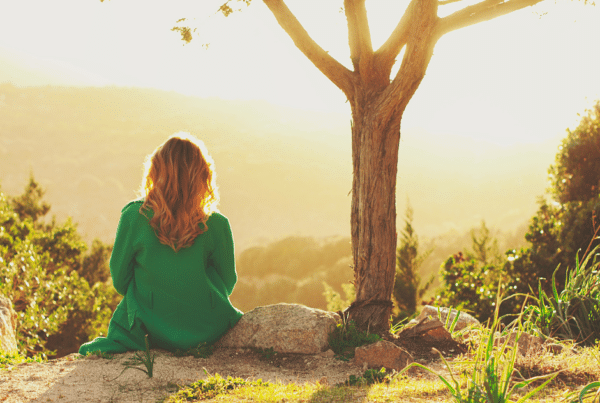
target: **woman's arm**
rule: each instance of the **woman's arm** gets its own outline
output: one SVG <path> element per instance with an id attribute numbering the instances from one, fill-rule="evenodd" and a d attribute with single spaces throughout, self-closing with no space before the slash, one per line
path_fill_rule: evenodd
<path id="1" fill-rule="evenodd" d="M 214 232 L 215 248 L 211 256 L 216 272 L 223 281 L 227 291 L 227 295 L 231 295 L 232 292 L 237 281 L 237 275 L 235 265 L 233 236 L 231 230 L 228 219 L 224 216 L 220 216 L 221 220 L 219 227 Z"/>
<path id="2" fill-rule="evenodd" d="M 133 238 L 131 222 L 132 221 L 131 212 L 127 205 L 123 210 L 118 226 L 115 240 L 110 260 L 110 269 L 113 285 L 119 294 L 124 296 L 131 281 L 134 275 L 133 269 L 134 263 L 133 258 L 134 254 L 133 247 Z"/>

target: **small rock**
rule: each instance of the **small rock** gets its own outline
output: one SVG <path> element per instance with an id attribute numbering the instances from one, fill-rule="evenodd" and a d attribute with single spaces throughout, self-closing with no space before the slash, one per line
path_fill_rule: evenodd
<path id="1" fill-rule="evenodd" d="M 534 353 L 538 351 L 541 347 L 543 343 L 542 339 L 536 336 L 522 332 L 517 344 L 518 352 L 520 355 L 525 356 L 529 352 Z M 506 342 L 508 336 L 507 346 L 513 347 L 515 343 L 517 332 L 513 331 L 506 336 L 502 336 L 496 339 L 493 343 L 497 346 L 502 345 Z"/>
<path id="2" fill-rule="evenodd" d="M 565 347 L 563 345 L 559 344 L 547 344 L 549 345 L 545 345 L 546 350 L 556 355 L 560 353 L 564 350 Z"/>
<path id="3" fill-rule="evenodd" d="M 334 351 L 330 349 L 327 350 L 327 351 L 320 353 L 321 357 L 328 358 L 333 358 L 335 355 Z"/>
<path id="4" fill-rule="evenodd" d="M 384 367 L 387 369 L 393 369 L 398 371 L 414 361 L 412 356 L 407 351 L 391 342 L 387 341 L 379 341 L 369 345 L 358 347 L 355 350 L 354 364 L 360 366 L 377 369 Z"/>
<path id="5" fill-rule="evenodd" d="M 219 347 L 234 348 L 273 348 L 274 351 L 282 353 L 317 354 L 329 348 L 328 335 L 335 327 L 340 318 L 337 313 L 311 308 L 302 305 L 281 303 L 256 308 L 244 315 L 233 328 L 228 331 L 215 345 Z"/>
<path id="6" fill-rule="evenodd" d="M 450 333 L 443 327 L 439 327 L 431 330 L 425 333 L 428 336 L 432 338 L 437 341 L 446 340 L 452 340 L 452 337 Z"/>

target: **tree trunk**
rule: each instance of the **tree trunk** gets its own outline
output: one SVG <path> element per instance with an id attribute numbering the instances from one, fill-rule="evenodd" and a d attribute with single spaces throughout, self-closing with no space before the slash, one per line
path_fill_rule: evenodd
<path id="1" fill-rule="evenodd" d="M 437 0 L 421 0 L 411 7 L 412 21 L 408 34 L 407 48 L 397 75 L 391 83 L 381 79 L 382 75 L 374 73 L 355 84 L 350 100 L 353 120 L 352 133 L 353 178 L 351 214 L 351 229 L 356 295 L 356 300 L 347 310 L 350 319 L 354 320 L 361 329 L 381 333 L 389 331 L 396 261 L 397 232 L 396 227 L 396 182 L 401 121 L 405 108 L 416 91 L 424 76 L 438 38 L 435 31 L 437 20 Z M 373 68 L 379 68 L 377 62 Z"/>
<path id="2" fill-rule="evenodd" d="M 353 250 L 356 293 L 356 299 L 349 309 L 350 316 L 361 328 L 374 332 L 388 331 L 392 305 L 391 298 L 394 282 L 397 238 L 396 223 L 396 183 L 400 130 L 401 112 L 394 112 L 390 120 L 381 118 L 382 106 L 377 107 L 376 96 L 363 95 L 352 106 L 353 125 L 352 130 L 353 176 L 351 219 L 352 246 Z M 387 120 L 387 124 L 381 124 Z"/>

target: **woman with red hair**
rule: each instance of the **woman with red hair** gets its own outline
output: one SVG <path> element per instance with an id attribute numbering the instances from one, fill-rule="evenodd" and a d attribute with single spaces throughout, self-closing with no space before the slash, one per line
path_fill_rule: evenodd
<path id="1" fill-rule="evenodd" d="M 235 267 L 233 238 L 227 218 L 216 210 L 219 198 L 215 180 L 214 164 L 202 142 L 187 133 L 176 133 L 147 157 L 141 189 L 142 198 L 131 202 L 123 208 L 110 261 L 110 269 L 114 287 L 123 296 L 110 321 L 107 337 L 99 337 L 81 346 L 79 352 L 84 355 L 90 352 L 120 353 L 132 350 L 144 350 L 146 334 L 151 346 L 168 350 L 185 349 L 198 346 L 201 342 L 214 343 L 244 315 L 232 305 L 229 299 L 237 279 Z"/>

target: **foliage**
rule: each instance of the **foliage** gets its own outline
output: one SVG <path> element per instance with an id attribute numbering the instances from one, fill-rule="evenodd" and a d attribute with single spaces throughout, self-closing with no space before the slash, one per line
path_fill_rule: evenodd
<path id="1" fill-rule="evenodd" d="M 165 401 L 174 401 L 178 402 L 187 401 L 195 401 L 212 399 L 220 395 L 228 394 L 234 390 L 243 387 L 256 387 L 269 386 L 270 384 L 259 379 L 251 382 L 240 378 L 233 378 L 230 376 L 226 378 L 221 377 L 218 373 L 213 376 L 208 376 L 206 380 L 199 380 L 180 390 Z"/>
<path id="2" fill-rule="evenodd" d="M 511 397 L 518 389 L 522 389 L 540 381 L 544 381 L 517 400 L 518 403 L 525 402 L 542 389 L 552 380 L 556 377 L 557 373 L 531 378 L 514 383 L 513 378 L 517 353 L 517 343 L 523 331 L 520 319 L 514 322 L 518 328 L 509 330 L 516 331 L 516 336 L 512 347 L 508 346 L 510 338 L 506 337 L 505 341 L 496 349 L 498 342 L 496 335 L 500 328 L 499 314 L 501 303 L 501 293 L 497 294 L 492 326 L 488 329 L 482 329 L 481 341 L 478 345 L 475 355 L 473 366 L 466 380 L 466 391 L 462 390 L 460 381 L 456 379 L 451 367 L 440 352 L 440 356 L 449 372 L 449 379 L 442 375 L 418 363 L 412 363 L 399 372 L 398 376 L 415 366 L 419 367 L 439 377 L 446 387 L 456 402 L 481 403 L 493 402 L 498 403 L 505 403 L 512 402 Z M 488 332 L 484 336 L 483 332 Z"/>
<path id="3" fill-rule="evenodd" d="M 600 246 L 597 246 L 580 261 L 577 255 L 575 268 L 567 272 L 567 278 L 564 289 L 559 293 L 556 287 L 555 275 L 552 279 L 552 292 L 549 296 L 539 285 L 537 302 L 526 308 L 526 313 L 529 317 L 529 323 L 532 328 L 543 335 L 570 340 L 574 340 L 587 345 L 593 345 L 600 340 L 600 287 L 599 272 L 600 264 L 598 251 Z"/>
<path id="4" fill-rule="evenodd" d="M 392 295 L 397 307 L 398 311 L 393 320 L 394 323 L 401 321 L 412 316 L 416 313 L 418 304 L 432 283 L 435 277 L 432 275 L 425 284 L 421 284 L 421 279 L 419 272 L 421 266 L 423 262 L 430 254 L 432 250 L 429 250 L 422 254 L 419 254 L 419 241 L 412 225 L 413 217 L 413 210 L 409 203 L 407 203 L 405 219 L 405 226 L 402 232 L 402 237 L 400 241 L 400 246 L 397 250 L 396 263 L 396 269 L 393 292 Z"/>
<path id="5" fill-rule="evenodd" d="M 353 283 L 346 283 L 341 285 L 344 294 L 344 298 L 336 291 L 324 281 L 323 285 L 325 289 L 324 295 L 327 302 L 326 310 L 334 312 L 342 311 L 349 306 L 355 299 L 355 289 Z"/>
<path id="6" fill-rule="evenodd" d="M 540 199 L 538 211 L 532 219 L 526 239 L 532 245 L 515 252 L 514 269 L 522 274 L 526 289 L 537 289 L 539 277 L 545 279 L 541 284 L 543 291 L 550 294 L 554 286 L 561 292 L 565 284 L 567 268 L 571 266 L 580 247 L 588 245 L 593 248 L 600 243 L 594 235 L 599 224 L 600 206 L 600 101 L 597 101 L 593 109 L 583 116 L 577 128 L 573 131 L 568 130 L 568 135 L 563 141 L 556 156 L 555 162 L 549 169 L 551 188 L 547 191 L 553 200 Z"/>
<path id="7" fill-rule="evenodd" d="M 9 353 L 0 350 L 0 370 L 9 369 L 15 365 L 23 363 L 27 363 L 36 362 L 41 363 L 46 362 L 46 358 L 41 355 L 37 355 L 32 357 L 27 357 L 22 355 L 17 351 Z"/>
<path id="8" fill-rule="evenodd" d="M 376 383 L 380 383 L 384 382 L 389 383 L 389 378 L 384 367 L 379 370 L 373 369 L 367 369 L 362 376 L 357 377 L 354 375 L 350 375 L 348 380 L 344 382 L 344 385 L 349 386 L 360 386 L 371 385 Z"/>
<path id="9" fill-rule="evenodd" d="M 437 295 L 436 299 L 438 306 L 452 306 L 459 310 L 465 311 L 476 317 L 479 321 L 484 322 L 492 318 L 493 313 L 496 309 L 496 296 L 498 292 L 513 294 L 520 292 L 519 286 L 522 286 L 522 275 L 510 265 L 510 252 L 504 257 L 499 255 L 496 239 L 490 235 L 490 231 L 483 221 L 479 229 L 471 231 L 472 251 L 459 252 L 447 259 L 442 266 L 440 273 L 444 287 Z M 517 314 L 520 310 L 523 300 L 515 297 L 504 302 L 500 310 L 500 318 L 512 314 Z"/>
<path id="10" fill-rule="evenodd" d="M 0 292 L 12 301 L 18 317 L 17 339 L 20 350 L 29 356 L 40 354 L 56 355 L 55 349 L 61 356 L 75 351 L 82 343 L 106 330 L 108 319 L 117 303 L 116 294 L 108 283 L 96 283 L 91 285 L 81 276 L 82 262 L 87 247 L 77 232 L 76 227 L 69 218 L 64 224 L 57 224 L 54 219 L 49 225 L 39 221 L 48 210 L 48 205 L 40 200 L 45 192 L 32 176 L 23 196 L 8 199 L 0 192 Z M 96 270 L 95 264 L 101 264 L 101 259 L 96 259 L 94 264 L 90 263 L 85 266 L 90 274 Z"/>
<path id="11" fill-rule="evenodd" d="M 50 211 L 50 205 L 47 203 L 42 201 L 45 191 L 34 179 L 33 173 L 30 173 L 29 183 L 27 185 L 23 194 L 14 198 L 9 198 L 9 202 L 14 212 L 19 216 L 20 220 L 24 220 L 28 218 L 35 222 L 41 217 L 45 216 Z"/>
<path id="12" fill-rule="evenodd" d="M 370 334 L 366 331 L 359 330 L 353 320 L 348 321 L 344 316 L 342 322 L 336 325 L 336 327 L 329 335 L 328 339 L 329 345 L 336 355 L 336 358 L 346 361 L 354 357 L 354 352 L 355 348 L 364 345 L 374 343 L 382 339 L 378 334 Z"/>
<path id="13" fill-rule="evenodd" d="M 583 116 L 577 128 L 573 131 L 567 130 L 568 136 L 563 140 L 555 159 L 555 164 L 549 168 L 549 174 L 552 186 L 551 191 L 555 200 L 562 204 L 573 202 L 584 202 L 596 197 L 600 194 L 600 100 L 595 103 L 592 110 L 587 110 L 587 115 Z"/>

